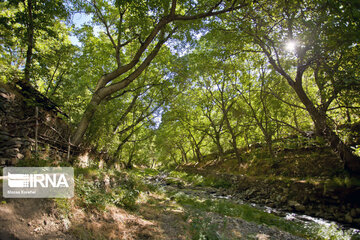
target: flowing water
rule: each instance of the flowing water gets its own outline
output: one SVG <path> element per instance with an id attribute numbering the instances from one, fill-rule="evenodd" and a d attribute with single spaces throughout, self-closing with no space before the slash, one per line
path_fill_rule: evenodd
<path id="1" fill-rule="evenodd" d="M 310 216 L 281 210 L 258 204 L 245 201 L 231 194 L 225 194 L 219 189 L 211 187 L 203 187 L 188 185 L 184 186 L 177 184 L 175 180 L 182 181 L 181 179 L 171 178 L 172 182 L 175 182 L 169 184 L 169 178 L 166 173 L 162 173 L 154 177 L 145 177 L 147 183 L 159 186 L 168 192 L 176 192 L 184 194 L 187 196 L 205 199 L 230 201 L 240 205 L 247 205 L 252 207 L 255 209 L 278 216 L 290 222 L 301 224 L 315 235 L 317 239 L 360 239 L 360 229 L 353 228 L 337 222 Z"/>

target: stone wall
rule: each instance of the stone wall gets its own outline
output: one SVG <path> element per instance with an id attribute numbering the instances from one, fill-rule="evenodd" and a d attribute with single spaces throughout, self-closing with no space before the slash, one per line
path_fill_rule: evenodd
<path id="1" fill-rule="evenodd" d="M 23 159 L 31 157 L 35 152 L 35 130 L 37 124 L 38 134 L 37 139 L 38 145 L 38 149 L 37 153 L 42 154 L 46 154 L 54 159 L 66 159 L 68 154 L 69 139 L 70 133 L 70 128 L 62 118 L 58 116 L 56 112 L 45 110 L 42 106 L 38 106 L 38 117 L 36 120 L 36 103 L 32 102 L 21 94 L 21 91 L 8 85 L 0 85 L 0 165 L 10 166 L 16 164 Z M 79 150 L 71 146 L 72 153 Z"/>
<path id="2" fill-rule="evenodd" d="M 33 97 L 33 99 L 28 98 L 29 93 L 25 94 L 19 89 L 13 86 L 0 83 L 0 166 L 12 166 L 22 162 L 19 161 L 32 158 L 36 152 L 41 157 L 47 157 L 51 162 L 55 164 L 61 161 L 69 161 L 71 165 L 76 165 L 80 167 L 87 167 L 91 165 L 98 164 L 100 168 L 105 165 L 109 165 L 115 162 L 109 154 L 105 152 L 99 152 L 92 147 L 84 144 L 79 147 L 70 144 L 71 129 L 65 120 L 66 118 L 65 114 L 60 114 L 59 107 L 55 105 L 51 100 L 49 105 L 43 102 L 35 102 L 39 99 L 46 101 L 46 97 L 42 96 L 39 98 Z M 36 124 L 38 127 L 38 135 L 37 139 L 38 147 L 38 151 L 35 151 L 35 134 Z M 36 105 L 38 108 L 38 118 L 36 118 Z M 34 89 L 31 94 L 40 94 Z"/>

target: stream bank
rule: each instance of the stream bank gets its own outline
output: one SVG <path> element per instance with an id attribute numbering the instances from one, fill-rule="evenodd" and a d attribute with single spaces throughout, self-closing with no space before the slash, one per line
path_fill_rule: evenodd
<path id="1" fill-rule="evenodd" d="M 204 170 L 187 168 L 182 170 L 191 174 L 200 174 L 201 176 L 220 179 L 228 185 L 221 190 L 226 194 L 231 194 L 246 201 L 278 209 L 284 211 L 289 211 L 339 222 L 349 227 L 360 228 L 360 187 L 352 185 L 349 178 L 348 182 L 339 179 L 327 180 L 301 180 L 294 178 L 271 177 L 273 178 L 228 174 Z"/>
<path id="2" fill-rule="evenodd" d="M 239 188 L 234 188 L 234 184 L 231 188 L 218 188 L 206 186 L 195 186 L 187 182 L 182 178 L 173 177 L 166 173 L 162 173 L 155 176 L 145 178 L 148 183 L 156 184 L 165 188 L 167 192 L 173 192 L 173 198 L 177 199 L 180 195 L 180 200 L 188 204 L 187 197 L 194 198 L 204 199 L 199 202 L 205 202 L 206 204 L 196 204 L 197 209 L 208 205 L 213 205 L 206 210 L 214 210 L 214 205 L 221 206 L 221 205 L 230 206 L 230 214 L 231 216 L 238 206 L 244 206 L 251 211 L 260 211 L 273 214 L 280 217 L 285 220 L 282 224 L 286 225 L 288 223 L 297 225 L 311 232 L 312 237 L 308 238 L 309 235 L 305 236 L 308 239 L 360 239 L 360 231 L 352 225 L 340 223 L 329 218 L 321 218 L 321 216 L 313 216 L 306 214 L 306 209 L 315 209 L 308 206 L 300 206 L 301 203 L 291 200 L 286 204 L 270 204 L 283 196 L 281 195 L 270 194 L 275 196 L 269 200 L 261 200 L 260 196 L 254 196 L 257 193 L 252 184 L 247 185 L 247 188 L 244 193 L 238 192 Z M 256 186 L 263 187 L 270 187 L 268 191 L 272 190 L 272 184 L 278 183 L 274 180 L 266 185 L 258 181 Z M 229 185 L 239 179 L 227 179 Z M 222 207 L 218 213 L 226 213 L 226 208 Z M 289 191 L 287 195 L 293 197 L 293 192 Z M 300 184 L 295 186 L 300 187 L 305 186 Z M 263 215 L 260 219 L 268 218 Z M 306 193 L 308 189 L 302 188 Z M 216 179 L 221 179 L 218 175 Z M 243 184 L 249 183 L 244 181 Z M 262 194 L 263 197 L 268 195 Z M 326 204 L 325 200 L 322 204 Z M 185 200 L 181 199 L 184 196 Z M 295 232 L 299 231 L 296 228 Z M 347 208 L 340 208 L 345 210 Z M 290 226 L 290 229 L 294 227 Z"/>

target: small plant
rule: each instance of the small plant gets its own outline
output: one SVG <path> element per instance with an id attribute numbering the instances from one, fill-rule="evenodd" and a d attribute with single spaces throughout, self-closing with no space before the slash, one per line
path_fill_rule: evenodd
<path id="1" fill-rule="evenodd" d="M 191 221 L 190 226 L 190 230 L 192 234 L 192 239 L 197 240 L 223 240 L 227 239 L 220 233 L 221 227 L 224 229 L 226 228 L 226 220 L 223 225 L 224 226 L 219 226 L 218 224 L 214 223 L 212 218 L 204 215 L 199 212 L 197 212 L 192 216 L 190 217 Z"/>
<path id="2" fill-rule="evenodd" d="M 348 240 L 353 239 L 351 236 L 352 234 L 346 231 L 344 231 L 340 229 L 334 224 L 328 225 L 323 224 L 319 225 L 315 225 L 309 226 L 309 231 L 312 232 L 313 235 L 317 236 L 317 239 L 336 240 Z"/>
<path id="3" fill-rule="evenodd" d="M 356 147 L 351 147 L 354 151 L 353 150 L 354 154 L 356 154 L 358 156 L 360 156 L 360 145 L 356 145 Z"/>
<path id="4" fill-rule="evenodd" d="M 173 170 L 173 171 L 170 172 L 169 175 L 171 177 L 183 179 L 188 175 L 186 172 L 181 172 Z"/>
<path id="5" fill-rule="evenodd" d="M 51 164 L 50 163 L 51 161 L 46 157 L 42 157 L 38 154 L 34 154 L 29 158 L 27 158 L 23 159 L 16 164 L 17 167 L 50 167 Z"/>
<path id="6" fill-rule="evenodd" d="M 77 169 L 75 172 L 75 189 L 78 199 L 78 203 L 81 207 L 90 208 L 95 208 L 99 210 L 104 210 L 108 204 L 124 207 L 130 209 L 135 209 L 136 201 L 139 195 L 140 191 L 147 189 L 147 185 L 143 184 L 135 174 L 121 173 L 117 171 L 105 170 L 96 170 L 92 169 L 82 170 Z M 105 186 L 106 181 L 111 178 L 115 180 L 116 186 L 109 187 L 109 185 Z"/>
<path id="7" fill-rule="evenodd" d="M 70 214 L 71 210 L 71 205 L 69 200 L 67 199 L 62 198 L 58 198 L 54 200 L 56 204 L 57 208 L 60 212 L 61 214 L 64 218 L 68 218 Z"/>

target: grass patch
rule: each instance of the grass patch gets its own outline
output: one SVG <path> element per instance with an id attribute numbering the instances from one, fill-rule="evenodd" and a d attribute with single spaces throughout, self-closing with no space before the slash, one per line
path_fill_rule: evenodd
<path id="1" fill-rule="evenodd" d="M 352 237 L 350 232 L 344 231 L 340 229 L 335 225 L 327 226 L 328 225 L 315 224 L 305 225 L 302 223 L 289 221 L 278 216 L 268 213 L 262 211 L 245 204 L 237 204 L 233 202 L 225 200 L 219 200 L 201 199 L 190 197 L 182 193 L 169 193 L 181 206 L 187 206 L 195 210 L 200 210 L 204 212 L 214 212 L 224 216 L 237 217 L 250 222 L 254 222 L 260 225 L 264 224 L 268 226 L 275 227 L 279 229 L 301 237 L 317 240 L 348 239 L 358 239 L 356 235 Z"/>
<path id="2" fill-rule="evenodd" d="M 65 218 L 69 218 L 71 211 L 71 209 L 72 207 L 69 199 L 59 198 L 55 199 L 54 200 L 56 205 L 58 210 L 59 210 L 60 214 Z"/>
<path id="3" fill-rule="evenodd" d="M 232 186 L 231 182 L 225 180 L 216 176 L 203 176 L 199 174 L 193 174 L 184 172 L 176 171 L 172 171 L 169 173 L 169 177 L 178 178 L 185 182 L 186 184 L 191 185 L 189 184 L 196 186 L 205 186 L 219 188 L 228 188 Z"/>
<path id="4" fill-rule="evenodd" d="M 148 168 L 144 169 L 134 168 L 130 170 L 128 170 L 128 172 L 138 176 L 140 177 L 151 176 L 155 176 L 159 174 L 159 171 L 155 169 Z"/>
<path id="5" fill-rule="evenodd" d="M 193 240 L 227 240 L 226 236 L 222 233 L 226 231 L 226 224 L 227 226 L 226 219 L 223 224 L 220 225 L 213 222 L 211 217 L 207 216 L 201 212 L 197 211 L 186 217 L 191 219 L 190 227 L 190 231 Z"/>
<path id="6" fill-rule="evenodd" d="M 99 171 L 99 169 L 93 168 L 74 168 L 74 176 L 77 177 L 81 176 L 81 175 L 85 177 L 92 177 L 98 175 Z"/>

